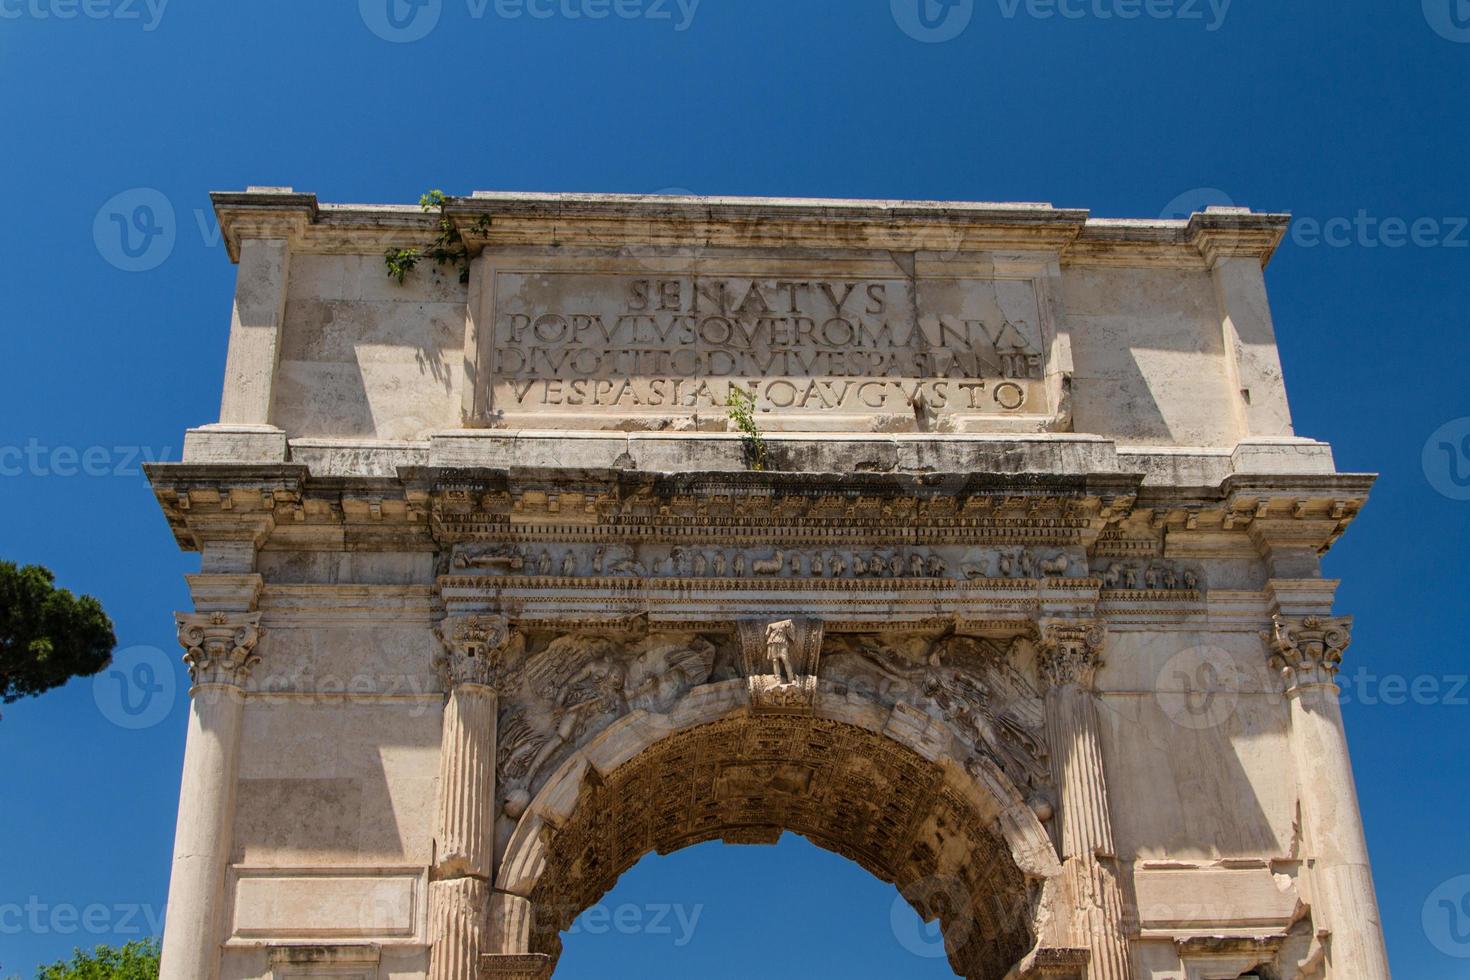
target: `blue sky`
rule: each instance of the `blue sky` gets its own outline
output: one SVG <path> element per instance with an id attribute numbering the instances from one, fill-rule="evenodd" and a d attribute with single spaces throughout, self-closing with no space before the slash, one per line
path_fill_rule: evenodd
<path id="1" fill-rule="evenodd" d="M 433 0 L 390 21 L 385 0 L 258 0 L 237 4 L 151 0 L 0 0 L 0 185 L 9 188 L 0 233 L 0 557 L 50 565 L 65 585 L 100 597 L 115 618 L 133 693 L 86 681 L 5 710 L 0 726 L 0 976 L 23 975 L 79 946 L 146 935 L 164 903 L 186 711 L 171 622 L 197 558 L 178 553 L 136 465 L 141 457 L 177 458 L 184 428 L 216 418 L 234 276 L 208 210 L 208 190 L 282 183 L 337 201 L 414 201 L 423 189 L 500 189 L 1047 201 L 1104 216 L 1149 217 L 1214 202 L 1293 212 L 1303 220 L 1267 272 L 1298 431 L 1334 443 L 1341 469 L 1383 473 L 1369 507 L 1327 563 L 1344 581 L 1339 608 L 1358 617 L 1346 714 L 1393 964 L 1399 978 L 1470 978 L 1470 836 L 1467 832 L 1466 529 L 1470 519 L 1470 400 L 1466 364 L 1470 318 L 1470 1 L 1454 0 L 964 0 L 919 11 L 904 0 Z M 949 976 L 910 921 L 890 918 L 894 892 L 845 862 L 792 840 L 773 851 L 704 847 L 642 864 L 607 898 L 607 909 L 701 908 L 692 936 L 597 922 L 569 939 L 561 976 L 739 976 L 767 936 L 784 954 L 761 968 L 765 976 Z M 107 219 L 111 200 L 150 203 L 158 246 L 130 258 Z"/>

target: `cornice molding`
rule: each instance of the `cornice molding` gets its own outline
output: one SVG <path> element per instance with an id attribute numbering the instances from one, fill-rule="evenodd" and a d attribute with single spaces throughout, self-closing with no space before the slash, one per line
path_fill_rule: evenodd
<path id="1" fill-rule="evenodd" d="M 1042 203 L 939 202 L 483 192 L 447 200 L 445 210 L 473 255 L 485 248 L 568 248 L 613 249 L 626 246 L 775 249 L 784 248 L 830 248 L 955 253 L 1011 251 L 1054 253 L 1062 263 L 1208 268 L 1223 257 L 1253 257 L 1265 265 L 1284 236 L 1289 216 L 1217 208 L 1181 220 L 1096 220 L 1084 209 L 1061 209 Z M 432 236 L 437 216 L 406 205 L 322 205 L 313 194 L 270 188 L 211 194 L 229 254 L 238 262 L 240 241 L 250 238 L 284 238 L 301 251 L 333 254 L 380 253 L 385 246 Z"/>

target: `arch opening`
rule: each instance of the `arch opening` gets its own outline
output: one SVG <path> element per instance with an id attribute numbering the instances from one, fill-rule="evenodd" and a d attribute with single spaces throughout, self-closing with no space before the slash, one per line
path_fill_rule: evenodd
<path id="1" fill-rule="evenodd" d="M 664 735 L 606 772 L 583 766 L 574 803 L 565 818 L 543 823 L 533 837 L 534 859 L 509 854 L 507 863 L 535 867 L 516 893 L 529 901 L 524 933 L 507 951 L 560 956 L 562 936 L 582 911 L 598 903 L 624 873 L 648 853 L 667 854 L 714 839 L 736 844 L 773 844 L 787 831 L 851 860 L 881 880 L 895 884 L 926 921 L 939 921 L 951 967 L 958 977 L 1000 980 L 1036 947 L 1045 881 L 1019 867 L 995 812 L 984 812 L 957 772 L 884 735 L 845 721 L 804 714 L 755 714 L 745 711 Z"/>

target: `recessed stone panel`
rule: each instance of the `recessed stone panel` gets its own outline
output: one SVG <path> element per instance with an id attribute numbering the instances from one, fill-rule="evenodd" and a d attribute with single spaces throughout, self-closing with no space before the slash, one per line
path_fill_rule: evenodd
<path id="1" fill-rule="evenodd" d="M 651 430 L 725 427 L 733 388 L 750 395 L 762 427 L 772 429 L 875 431 L 1006 429 L 1024 418 L 1049 415 L 1045 326 L 1036 281 L 1030 278 L 837 274 L 788 262 L 781 273 L 751 268 L 733 259 L 729 265 L 693 273 L 687 261 L 680 271 L 659 272 L 633 266 L 616 271 L 541 269 L 504 261 L 492 262 L 486 274 L 481 362 L 486 390 L 478 393 L 484 422 L 511 427 Z"/>

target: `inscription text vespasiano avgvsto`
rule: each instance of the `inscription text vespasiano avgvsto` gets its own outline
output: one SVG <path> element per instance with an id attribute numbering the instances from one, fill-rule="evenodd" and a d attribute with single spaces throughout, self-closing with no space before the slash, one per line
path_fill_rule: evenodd
<path id="1" fill-rule="evenodd" d="M 701 275 L 677 276 L 499 272 L 495 281 L 493 402 L 498 414 L 625 416 L 722 416 L 734 385 L 751 393 L 759 410 L 774 417 L 868 415 L 913 418 L 917 410 L 933 415 L 1012 415 L 1045 413 L 1043 340 L 1035 290 L 1031 280 L 889 279 Z"/>

